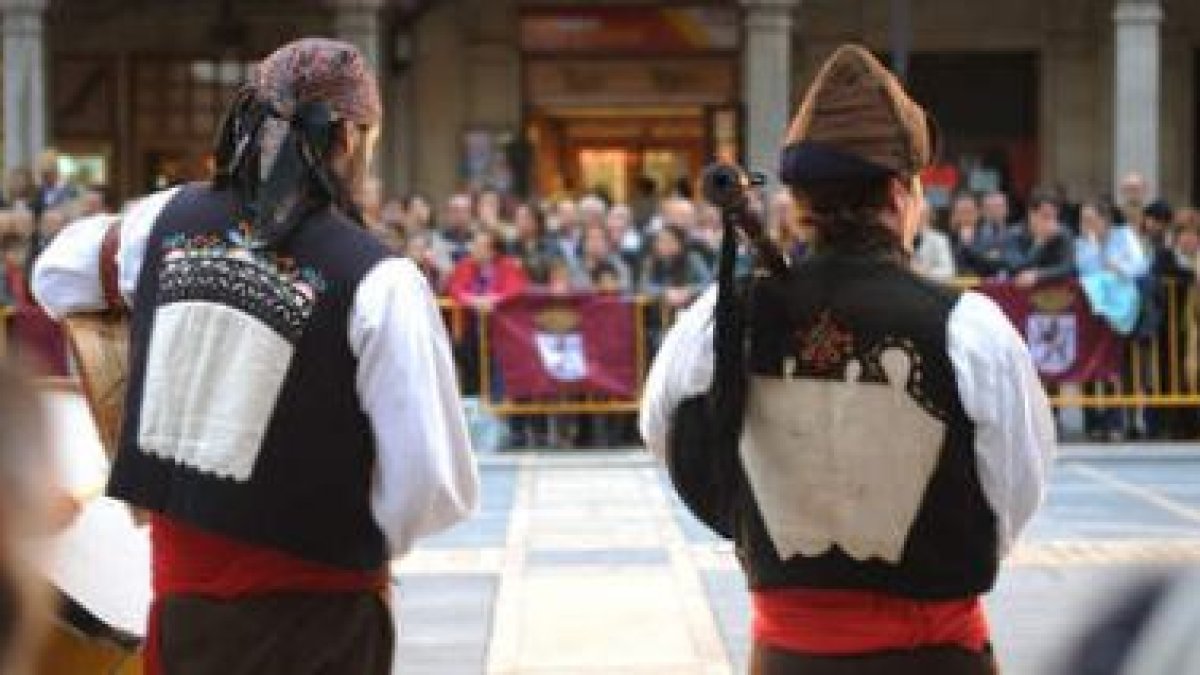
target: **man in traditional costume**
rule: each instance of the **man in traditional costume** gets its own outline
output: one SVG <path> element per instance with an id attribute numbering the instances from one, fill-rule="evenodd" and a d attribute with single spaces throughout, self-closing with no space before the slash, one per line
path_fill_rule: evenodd
<path id="1" fill-rule="evenodd" d="M 124 303 L 131 308 L 130 386 L 108 492 L 150 514 L 155 598 L 145 650 L 147 671 L 172 675 L 381 674 L 392 670 L 394 630 L 387 604 L 388 560 L 405 552 L 416 538 L 441 531 L 475 509 L 478 481 L 460 403 L 449 344 L 436 303 L 421 273 L 408 261 L 395 258 L 363 228 L 358 208 L 382 114 L 376 79 L 352 45 L 325 39 L 303 39 L 267 56 L 232 105 L 217 140 L 215 182 L 187 185 L 147 197 L 118 220 L 101 216 L 66 228 L 39 260 L 33 285 L 40 302 L 57 316 Z"/>
<path id="2" fill-rule="evenodd" d="M 683 314 L 666 338 L 648 379 L 640 423 L 648 447 L 664 459 L 686 504 L 712 528 L 733 541 L 751 590 L 753 614 L 752 671 L 758 675 L 887 673 L 924 675 L 992 673 L 995 666 L 980 596 L 992 588 L 1000 562 L 1040 503 L 1055 444 L 1052 414 L 1026 347 L 1008 320 L 990 299 L 925 280 L 910 269 L 909 258 L 923 200 L 918 173 L 930 163 L 933 141 L 925 113 L 867 50 L 844 45 L 821 68 L 787 134 L 779 171 L 817 235 L 814 255 L 790 267 L 771 265 L 739 288 L 725 278 Z"/>

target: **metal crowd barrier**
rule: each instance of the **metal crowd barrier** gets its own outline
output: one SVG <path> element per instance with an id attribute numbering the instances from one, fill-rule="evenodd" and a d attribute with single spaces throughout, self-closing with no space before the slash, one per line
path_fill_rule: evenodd
<path id="1" fill-rule="evenodd" d="M 1161 326 L 1150 336 L 1124 338 L 1122 375 L 1112 381 L 1114 393 L 1087 393 L 1083 391 L 1061 391 L 1050 398 L 1055 407 L 1154 408 L 1200 407 L 1200 293 L 1194 284 L 1182 284 L 1174 279 L 1161 282 Z M 479 321 L 478 358 L 481 403 L 492 413 L 499 415 L 603 414 L 636 412 L 651 358 L 648 324 L 652 316 L 661 336 L 674 318 L 672 308 L 654 298 L 640 296 L 629 300 L 635 304 L 633 346 L 637 370 L 637 397 L 625 401 L 598 397 L 536 401 L 492 400 L 492 376 L 491 341 L 486 321 Z M 439 301 L 450 332 L 456 343 L 463 337 L 471 311 L 446 298 Z M 0 360 L 16 353 L 10 341 L 11 308 L 0 305 Z M 961 286 L 970 288 L 973 282 L 963 279 Z"/>
<path id="2" fill-rule="evenodd" d="M 1054 403 L 1059 406 L 1088 406 L 1122 408 L 1165 408 L 1200 406 L 1200 318 L 1197 311 L 1197 287 L 1193 284 L 1182 284 L 1173 278 L 1161 281 L 1161 325 L 1154 335 L 1126 337 L 1124 346 L 1125 360 L 1122 376 L 1116 383 L 1116 392 L 1112 394 L 1076 394 L 1055 396 Z"/>
<path id="3" fill-rule="evenodd" d="M 1123 338 L 1124 355 L 1120 377 L 1111 381 L 1113 393 L 1086 393 L 1081 386 L 1062 386 L 1050 399 L 1055 407 L 1143 408 L 1200 407 L 1200 297 L 1195 286 L 1165 279 L 1161 285 L 1161 327 L 1152 336 Z M 571 400 L 518 401 L 505 399 L 493 400 L 490 386 L 493 368 L 490 339 L 486 320 L 478 322 L 479 400 L 490 413 L 498 415 L 600 414 L 637 412 L 639 400 L 614 400 L 595 397 Z M 652 356 L 646 330 L 649 317 L 654 317 L 663 333 L 670 325 L 675 315 L 670 307 L 654 298 L 640 296 L 630 301 L 636 304 L 634 346 L 638 371 L 638 391 L 639 397 Z M 452 335 L 461 336 L 471 311 L 443 298 L 441 305 Z M 957 284 L 965 289 L 974 286 L 978 281 L 962 279 Z"/>

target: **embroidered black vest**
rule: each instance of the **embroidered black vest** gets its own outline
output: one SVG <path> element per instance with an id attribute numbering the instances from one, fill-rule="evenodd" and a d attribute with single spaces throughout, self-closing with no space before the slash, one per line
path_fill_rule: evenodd
<path id="1" fill-rule="evenodd" d="M 229 195 L 200 185 L 185 186 L 161 211 L 149 238 L 136 292 L 131 329 L 130 383 L 121 442 L 108 487 L 112 496 L 212 532 L 345 569 L 377 569 L 386 562 L 385 541 L 370 512 L 370 494 L 375 455 L 373 435 L 354 388 L 357 360 L 348 346 L 348 319 L 356 289 L 367 272 L 388 254 L 380 243 L 333 209 L 313 215 L 277 252 L 255 250 L 233 219 Z"/>
<path id="2" fill-rule="evenodd" d="M 708 439 L 721 438 L 721 430 L 709 428 L 705 397 L 684 401 L 673 421 L 669 464 L 674 481 L 692 510 L 717 531 L 733 539 L 752 589 L 791 587 L 877 590 L 914 598 L 956 598 L 977 595 L 992 588 L 998 568 L 996 524 L 976 472 L 973 424 L 964 413 L 947 348 L 947 325 L 959 293 L 917 277 L 897 262 L 877 258 L 821 254 L 793 269 L 787 278 L 758 281 L 750 294 L 748 392 L 742 428 L 734 441 L 720 446 Z"/>

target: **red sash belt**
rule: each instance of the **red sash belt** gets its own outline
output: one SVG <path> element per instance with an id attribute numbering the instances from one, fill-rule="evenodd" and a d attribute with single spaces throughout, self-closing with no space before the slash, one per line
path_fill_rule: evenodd
<path id="1" fill-rule="evenodd" d="M 973 651 L 983 651 L 989 639 L 989 628 L 979 598 L 933 601 L 915 600 L 869 591 L 803 589 L 788 588 L 752 592 L 753 616 L 753 636 L 756 641 L 781 649 L 815 655 L 844 655 L 936 645 L 957 645 Z"/>
<path id="2" fill-rule="evenodd" d="M 146 675 L 159 675 L 162 671 L 158 656 L 158 603 L 163 597 L 179 594 L 191 594 L 223 599 L 278 592 L 353 592 L 380 591 L 387 586 L 387 570 L 360 571 L 346 570 L 298 559 L 278 551 L 219 536 L 166 517 L 153 515 L 150 522 L 154 603 L 151 613 L 144 655 Z"/>

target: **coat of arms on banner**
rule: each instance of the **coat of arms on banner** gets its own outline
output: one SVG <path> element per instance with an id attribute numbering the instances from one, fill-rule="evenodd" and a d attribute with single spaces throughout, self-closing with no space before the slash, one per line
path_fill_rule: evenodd
<path id="1" fill-rule="evenodd" d="M 565 307 L 545 309 L 534 317 L 536 329 L 534 339 L 543 366 L 548 374 L 555 380 L 567 382 L 574 382 L 582 380 L 587 376 L 587 363 L 583 336 L 580 330 L 580 316 L 575 310 Z"/>
<path id="2" fill-rule="evenodd" d="M 1075 363 L 1077 355 L 1078 329 L 1076 316 L 1072 314 L 1052 314 L 1032 313 L 1027 318 L 1026 336 L 1032 358 L 1038 371 L 1050 375 L 1058 375 L 1069 371 Z"/>
<path id="3" fill-rule="evenodd" d="M 1031 304 L 1035 310 L 1028 315 L 1026 321 L 1026 338 L 1032 358 L 1038 371 L 1046 375 L 1055 376 L 1066 373 L 1074 366 L 1078 352 L 1079 327 L 1076 314 L 1071 310 L 1075 295 L 1070 291 L 1058 287 L 1035 291 L 1030 298 Z"/>

